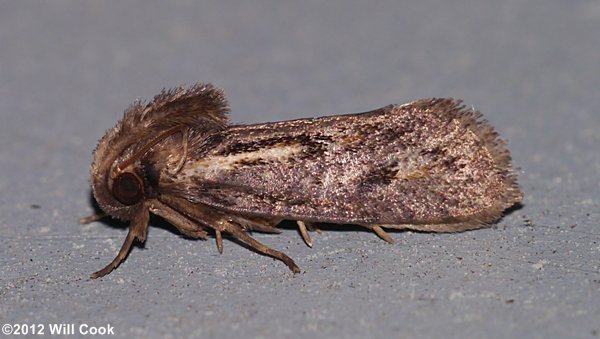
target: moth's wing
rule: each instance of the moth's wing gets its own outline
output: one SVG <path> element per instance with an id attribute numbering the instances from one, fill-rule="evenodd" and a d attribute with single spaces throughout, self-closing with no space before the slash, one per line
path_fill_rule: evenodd
<path id="1" fill-rule="evenodd" d="M 499 218 L 503 210 L 521 200 L 521 195 L 510 165 L 510 155 L 489 124 L 481 120 L 479 113 L 466 110 L 457 102 L 450 99 L 427 99 L 400 106 L 389 106 L 366 113 L 326 117 L 263 124 L 234 126 L 203 139 L 192 145 L 190 157 L 176 178 L 160 184 L 166 194 L 176 194 L 194 202 L 237 214 L 297 220 L 386 226 L 456 224 L 457 228 L 489 222 Z"/>

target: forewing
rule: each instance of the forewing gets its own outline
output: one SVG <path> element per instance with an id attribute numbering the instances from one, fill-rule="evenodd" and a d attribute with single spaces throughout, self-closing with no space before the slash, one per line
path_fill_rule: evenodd
<path id="1" fill-rule="evenodd" d="M 309 221 L 362 224 L 415 224 L 460 222 L 466 218 L 478 218 L 476 222 L 487 222 L 498 217 L 502 211 L 521 199 L 510 165 L 510 156 L 495 132 L 476 112 L 468 111 L 451 99 L 427 99 L 400 106 L 389 106 L 366 113 L 326 117 L 253 125 L 234 126 L 210 136 L 191 146 L 190 158 L 176 178 L 170 178 L 163 186 L 164 192 L 186 196 L 188 200 L 235 213 Z"/>

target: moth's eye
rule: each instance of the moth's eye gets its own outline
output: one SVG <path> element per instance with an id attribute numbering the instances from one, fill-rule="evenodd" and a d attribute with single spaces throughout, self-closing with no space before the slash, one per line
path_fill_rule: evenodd
<path id="1" fill-rule="evenodd" d="M 121 174 L 115 178 L 113 183 L 112 192 L 116 199 L 120 202 L 126 205 L 132 205 L 137 203 L 144 198 L 143 184 L 141 180 L 138 176 L 130 172 L 126 172 Z"/>

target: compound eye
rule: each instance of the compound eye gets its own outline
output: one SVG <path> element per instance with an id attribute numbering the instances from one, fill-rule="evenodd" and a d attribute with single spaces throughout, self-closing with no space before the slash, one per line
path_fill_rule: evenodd
<path id="1" fill-rule="evenodd" d="M 137 203 L 142 200 L 144 196 L 143 185 L 142 181 L 136 174 L 129 172 L 125 172 L 116 177 L 113 182 L 112 192 L 117 200 L 125 205 L 132 205 Z"/>

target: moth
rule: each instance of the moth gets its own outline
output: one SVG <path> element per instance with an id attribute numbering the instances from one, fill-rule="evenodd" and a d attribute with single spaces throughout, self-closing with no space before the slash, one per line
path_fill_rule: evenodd
<path id="1" fill-rule="evenodd" d="M 290 257 L 257 241 L 247 231 L 281 232 L 277 225 L 284 220 L 296 221 L 304 241 L 313 246 L 308 232 L 315 223 L 354 224 L 371 230 L 388 242 L 394 242 L 384 229 L 404 229 L 432 232 L 456 232 L 483 227 L 498 220 L 506 210 L 522 200 L 508 149 L 489 123 L 477 112 L 452 99 L 424 99 L 401 105 L 390 105 L 370 112 L 247 125 L 231 124 L 228 117 L 229 108 L 222 91 L 209 84 L 198 84 L 164 91 L 147 104 L 137 101 L 125 111 L 124 118 L 98 142 L 91 168 L 91 185 L 95 199 L 105 213 L 115 218 L 130 222 L 129 231 L 119 252 L 112 262 L 90 276 L 95 279 L 110 273 L 125 259 L 134 241 L 145 242 L 150 214 L 159 215 L 189 237 L 205 239 L 214 234 L 219 253 L 223 250 L 223 234 L 237 239 L 258 252 L 282 261 L 295 273 L 301 270 Z M 92 216 L 81 220 L 84 224 L 95 220 L 101 216 Z"/>

